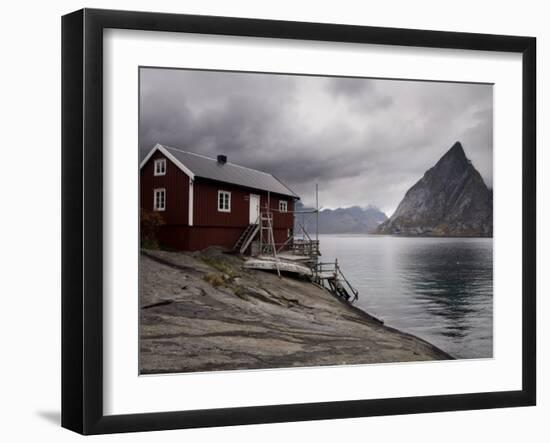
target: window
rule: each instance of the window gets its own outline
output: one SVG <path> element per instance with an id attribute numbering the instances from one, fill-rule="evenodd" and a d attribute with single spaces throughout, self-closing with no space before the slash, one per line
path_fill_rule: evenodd
<path id="1" fill-rule="evenodd" d="M 156 159 L 154 162 L 154 175 L 157 176 L 161 176 L 166 174 L 166 159 Z"/>
<path id="2" fill-rule="evenodd" d="M 227 191 L 218 191 L 218 211 L 221 212 L 231 212 L 231 193 Z"/>
<path id="3" fill-rule="evenodd" d="M 279 212 L 281 212 L 286 213 L 288 209 L 287 201 L 281 200 L 279 202 Z"/>
<path id="4" fill-rule="evenodd" d="M 166 208 L 166 192 L 164 188 L 157 188 L 159 189 L 154 189 L 154 204 L 153 206 L 155 211 L 164 211 Z"/>

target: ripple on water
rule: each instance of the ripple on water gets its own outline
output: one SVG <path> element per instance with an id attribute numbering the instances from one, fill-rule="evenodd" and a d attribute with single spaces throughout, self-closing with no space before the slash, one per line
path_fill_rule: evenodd
<path id="1" fill-rule="evenodd" d="M 493 239 L 404 238 L 384 236 L 370 236 L 320 235 L 323 261 L 329 261 L 337 257 L 347 277 L 360 292 L 359 307 L 385 320 L 386 324 L 416 335 L 434 344 L 457 358 L 474 358 L 493 357 Z"/>

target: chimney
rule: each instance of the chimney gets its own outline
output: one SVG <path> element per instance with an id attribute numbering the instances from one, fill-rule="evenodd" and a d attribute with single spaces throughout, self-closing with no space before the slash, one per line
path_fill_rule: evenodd
<path id="1" fill-rule="evenodd" d="M 219 155 L 218 154 L 217 159 L 218 164 L 222 165 L 226 163 L 227 161 L 227 156 L 225 155 Z"/>

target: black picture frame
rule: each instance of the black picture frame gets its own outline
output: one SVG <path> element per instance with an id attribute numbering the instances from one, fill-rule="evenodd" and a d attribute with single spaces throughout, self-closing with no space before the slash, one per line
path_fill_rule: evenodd
<path id="1" fill-rule="evenodd" d="M 62 20 L 62 426 L 83 434 L 95 434 L 280 422 L 509 407 L 535 405 L 536 401 L 536 38 L 526 37 L 341 25 L 207 16 L 83 9 L 64 16 Z M 325 41 L 508 52 L 522 54 L 523 79 L 522 116 L 523 195 L 522 270 L 522 390 L 478 393 L 262 406 L 105 416 L 103 410 L 102 274 L 103 258 L 102 162 L 103 114 L 103 30 L 109 28 Z"/>

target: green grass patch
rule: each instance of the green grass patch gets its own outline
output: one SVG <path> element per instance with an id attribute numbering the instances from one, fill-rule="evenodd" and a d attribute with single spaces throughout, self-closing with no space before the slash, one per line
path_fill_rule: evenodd
<path id="1" fill-rule="evenodd" d="M 207 275 L 203 276 L 203 280 L 207 282 L 214 287 L 226 286 L 226 281 L 223 277 L 223 275 L 216 273 L 208 273 Z"/>
<path id="2" fill-rule="evenodd" d="M 202 257 L 201 259 L 204 263 L 217 270 L 227 275 L 232 279 L 238 276 L 233 267 L 223 260 L 217 258 L 209 257 Z"/>

